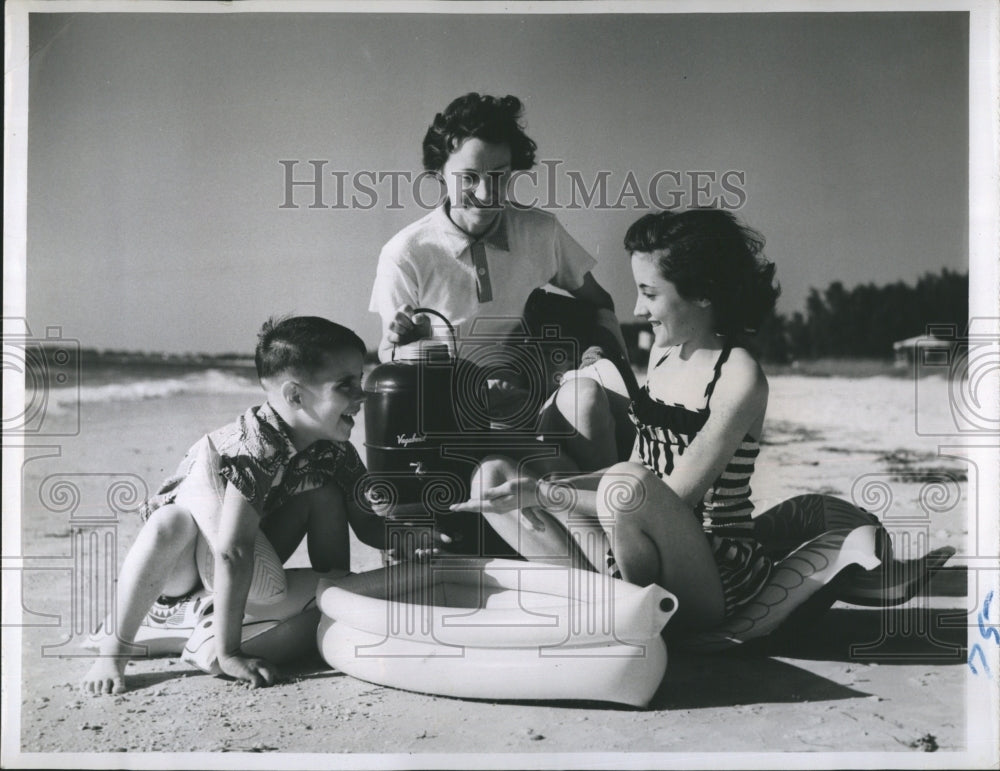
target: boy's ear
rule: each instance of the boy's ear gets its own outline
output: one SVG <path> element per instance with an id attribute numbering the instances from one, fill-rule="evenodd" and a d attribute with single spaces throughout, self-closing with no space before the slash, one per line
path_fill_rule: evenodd
<path id="1" fill-rule="evenodd" d="M 285 380 L 280 387 L 280 392 L 285 403 L 294 409 L 300 409 L 302 406 L 302 391 L 298 383 L 292 380 Z"/>

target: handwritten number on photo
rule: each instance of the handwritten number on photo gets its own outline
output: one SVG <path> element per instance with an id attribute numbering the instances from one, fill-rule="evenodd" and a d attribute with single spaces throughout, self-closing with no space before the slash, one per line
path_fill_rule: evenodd
<path id="1" fill-rule="evenodd" d="M 982 609 L 978 615 L 978 624 L 981 635 L 984 639 L 993 641 L 995 645 L 1000 645 L 1000 629 L 995 625 L 988 625 L 990 608 L 994 593 L 992 589 L 987 595 L 983 603 Z M 978 656 L 981 661 L 985 674 L 992 679 L 992 677 L 985 653 L 981 644 L 977 642 L 970 650 L 968 664 L 973 673 L 978 675 L 979 671 L 972 661 Z"/>

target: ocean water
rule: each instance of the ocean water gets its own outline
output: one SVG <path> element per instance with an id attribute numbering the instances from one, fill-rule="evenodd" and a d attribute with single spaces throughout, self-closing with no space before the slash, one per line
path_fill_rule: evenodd
<path id="1" fill-rule="evenodd" d="M 967 383 L 953 383 L 941 375 L 914 379 L 895 377 L 818 377 L 784 374 L 770 377 L 770 396 L 760 455 L 751 487 L 758 513 L 801 493 L 825 493 L 849 500 L 878 514 L 888 526 L 897 519 L 904 528 L 917 517 L 933 545 L 962 545 L 968 533 L 969 463 L 949 455 L 946 448 L 974 434 L 976 416 L 969 408 L 985 401 L 984 394 L 969 394 Z M 59 470 L 88 471 L 106 468 L 141 473 L 152 490 L 175 466 L 184 452 L 202 433 L 219 427 L 264 398 L 251 367 L 148 364 L 118 365 L 84 368 L 78 384 L 48 389 L 45 394 L 47 416 L 68 438 L 58 440 L 64 448 Z M 350 440 L 365 458 L 365 429 L 363 416 L 357 423 Z"/>
<path id="2" fill-rule="evenodd" d="M 82 366 L 71 378 L 60 378 L 60 382 L 47 382 L 43 378 L 26 377 L 24 397 L 26 411 L 30 412 L 33 405 L 43 405 L 47 416 L 57 419 L 77 411 L 81 405 L 125 404 L 132 402 L 189 395 L 260 394 L 260 388 L 253 367 L 233 366 L 166 365 L 154 362 Z"/>
<path id="3" fill-rule="evenodd" d="M 975 433 L 987 416 L 983 417 L 983 395 L 970 390 L 969 381 L 952 382 L 942 375 L 917 379 L 881 376 L 862 378 L 808 376 L 783 374 L 771 376 L 765 443 L 782 444 L 793 438 L 826 439 L 847 449 L 897 448 L 915 443 L 922 446 L 942 435 Z M 26 385 L 25 402 L 29 403 L 45 394 L 49 413 L 55 415 L 76 409 L 76 405 L 125 403 L 182 396 L 243 395 L 256 399 L 261 393 L 253 366 L 168 365 L 153 361 L 143 361 L 132 364 L 88 365 L 67 385 L 52 384 Z M 368 364 L 365 375 L 373 368 Z"/>
<path id="4" fill-rule="evenodd" d="M 808 376 L 784 374 L 771 376 L 768 411 L 762 443 L 766 449 L 761 459 L 787 458 L 790 448 L 806 461 L 815 454 L 888 458 L 897 463 L 930 462 L 938 456 L 940 445 L 977 433 L 977 409 L 982 410 L 984 395 L 969 392 L 969 381 L 952 382 L 940 375 L 917 379 L 883 376 L 861 378 Z M 84 409 L 113 415 L 116 404 L 127 411 L 128 404 L 155 401 L 171 412 L 187 409 L 200 398 L 246 397 L 246 407 L 263 400 L 254 370 L 249 366 L 180 366 L 146 361 L 138 363 L 90 366 L 80 372 L 79 383 L 47 389 L 44 394 L 26 390 L 26 404 L 44 400 L 46 415 L 53 420 L 67 419 Z M 363 432 L 363 419 L 354 433 Z"/>
<path id="5" fill-rule="evenodd" d="M 857 419 L 873 431 L 888 430 L 891 435 L 905 433 L 907 424 L 921 434 L 936 430 L 947 434 L 947 426 L 938 425 L 939 421 L 959 421 L 967 433 L 974 426 L 982 395 L 974 392 L 975 385 L 965 381 L 952 382 L 943 376 L 930 376 L 917 379 L 882 376 L 858 378 L 781 374 L 770 376 L 769 417 L 807 423 L 817 430 L 836 431 Z M 221 366 L 188 364 L 170 365 L 155 361 L 142 361 L 132 364 L 87 365 L 64 385 L 30 378 L 25 399 L 30 401 L 35 392 L 43 388 L 54 406 L 63 408 L 75 404 L 125 402 L 193 394 L 231 394 L 258 393 L 260 388 L 252 365 Z M 365 375 L 373 368 L 368 364 Z"/>

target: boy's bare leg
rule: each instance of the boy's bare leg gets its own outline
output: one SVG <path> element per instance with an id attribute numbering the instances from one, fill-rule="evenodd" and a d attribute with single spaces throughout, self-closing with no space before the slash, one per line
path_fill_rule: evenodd
<path id="1" fill-rule="evenodd" d="M 346 508 L 343 496 L 338 487 L 331 483 L 320 488 L 296 495 L 280 509 L 270 514 L 261 521 L 261 529 L 272 545 L 283 563 L 287 561 L 299 546 L 303 538 L 308 536 L 307 546 L 312 569 L 321 573 L 326 573 L 334 569 L 348 570 L 350 566 L 350 546 Z"/>
<path id="2" fill-rule="evenodd" d="M 282 564 L 288 561 L 300 544 L 305 535 L 309 514 L 309 507 L 305 499 L 308 494 L 302 494 L 292 498 L 285 505 L 262 518 L 260 524 L 260 529 L 274 548 Z"/>
<path id="3" fill-rule="evenodd" d="M 117 582 L 116 615 L 117 629 L 101 642 L 97 659 L 81 683 L 82 690 L 95 695 L 125 692 L 124 671 L 128 660 L 144 652 L 133 644 L 141 621 L 159 595 L 164 594 L 179 596 L 189 592 L 198 585 L 199 579 L 195 562 L 195 546 L 199 533 L 196 523 L 187 510 L 175 505 L 168 505 L 156 510 L 142 528 L 124 560 Z"/>

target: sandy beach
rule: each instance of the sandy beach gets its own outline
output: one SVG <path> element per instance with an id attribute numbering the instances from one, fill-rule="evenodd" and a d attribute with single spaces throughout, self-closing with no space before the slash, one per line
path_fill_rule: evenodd
<path id="1" fill-rule="evenodd" d="M 985 768 L 1000 771 L 1000 212 L 998 177 L 1000 6 L 995 0 L 639 2 L 408 0 L 404 2 L 161 2 L 6 0 L 5 13 L 3 560 L 0 768 Z M 94 697 L 79 688 L 95 657 L 87 639 L 114 604 L 118 571 L 142 526 L 137 511 L 203 435 L 229 423 L 265 398 L 249 366 L 257 332 L 267 317 L 318 315 L 348 326 L 371 349 L 402 302 L 438 311 L 456 323 L 455 346 L 492 358 L 497 331 L 522 312 L 527 292 L 545 283 L 618 316 L 632 362 L 656 319 L 683 338 L 707 319 L 724 336 L 753 328 L 769 380 L 769 405 L 751 486 L 756 515 L 802 493 L 836 496 L 876 514 L 890 534 L 896 558 L 911 559 L 947 546 L 956 552 L 906 603 L 882 609 L 840 603 L 771 639 L 718 652 L 683 648 L 671 632 L 666 672 L 643 709 L 603 701 L 466 700 L 369 683 L 331 667 L 316 650 L 283 667 L 280 682 L 257 691 L 169 656 L 130 662 L 124 694 Z M 704 285 L 691 271 L 634 257 L 657 251 L 665 264 L 700 246 L 681 228 L 668 237 L 633 238 L 640 217 L 667 209 L 728 211 L 745 227 L 743 242 L 774 266 L 780 297 L 757 291 L 764 272 L 728 268 L 729 237 L 706 241 Z M 379 570 L 384 556 L 350 534 L 352 572 Z M 523 630 L 504 624 L 467 623 L 483 636 Z M 349 441 L 366 456 L 363 413 Z M 387 423 L 399 446 L 422 442 Z M 285 567 L 309 567 L 304 543 Z M 724 395 L 713 424 L 727 420 Z"/>
<path id="2" fill-rule="evenodd" d="M 972 674 L 968 661 L 984 584 L 962 570 L 977 554 L 975 509 L 969 505 L 970 463 L 938 452 L 948 440 L 920 433 L 949 409 L 944 377 L 915 382 L 906 377 L 818 378 L 787 375 L 773 377 L 763 451 L 753 483 L 758 512 L 800 492 L 823 492 L 852 500 L 881 515 L 903 557 L 948 543 L 958 550 L 951 570 L 941 572 L 926 593 L 903 606 L 882 610 L 838 604 L 813 626 L 764 651 L 703 655 L 672 651 L 666 676 L 648 710 L 597 703 L 478 702 L 406 692 L 356 680 L 329 668 L 317 655 L 286 668 L 287 680 L 273 688 L 254 690 L 206 675 L 172 657 L 131 663 L 127 672 L 131 691 L 116 697 L 89 698 L 75 690 L 90 663 L 80 645 L 92 603 L 75 601 L 113 575 L 140 525 L 131 509 L 173 469 L 187 447 L 204 431 L 227 422 L 260 398 L 254 385 L 211 373 L 154 394 L 153 383 L 119 392 L 83 387 L 78 435 L 28 442 L 23 466 L 20 721 L 4 727 L 20 733 L 21 764 L 41 766 L 410 767 L 567 767 L 732 765 L 934 767 L 981 765 L 996 757 L 977 705 L 987 704 L 997 681 Z M 352 538 L 352 570 L 379 568 L 379 554 Z M 54 419 L 71 432 L 77 415 L 72 399 L 53 407 Z M 361 420 L 352 438 L 364 457 Z M 307 565 L 301 548 L 288 566 Z M 103 549 L 104 559 L 93 559 L 92 549 Z M 698 762 L 689 753 L 713 753 Z M 769 757 L 756 753 L 806 753 Z"/>

